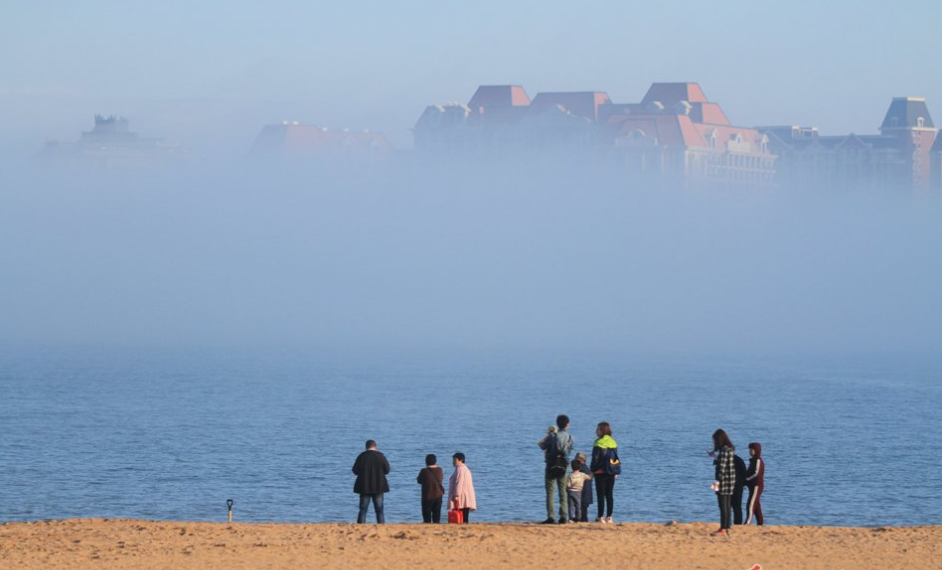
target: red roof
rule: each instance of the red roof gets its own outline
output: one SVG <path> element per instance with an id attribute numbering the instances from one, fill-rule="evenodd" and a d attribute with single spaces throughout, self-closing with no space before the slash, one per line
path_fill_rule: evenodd
<path id="1" fill-rule="evenodd" d="M 625 136 L 638 129 L 645 137 L 656 138 L 659 145 L 675 147 L 704 147 L 708 146 L 700 133 L 688 116 L 671 114 L 647 114 L 649 115 L 626 116 L 618 116 L 617 136 Z"/>
<path id="2" fill-rule="evenodd" d="M 489 86 L 483 85 L 478 88 L 467 105 L 473 110 L 477 110 L 482 107 L 507 107 L 526 106 L 530 104 L 530 99 L 521 85 L 509 85 Z"/>
<path id="3" fill-rule="evenodd" d="M 730 123 L 728 119 L 719 104 L 715 103 L 692 103 L 691 116 L 694 122 L 718 125 L 729 125 Z"/>
<path id="4" fill-rule="evenodd" d="M 696 83 L 653 83 L 642 101 L 642 105 L 646 105 L 654 101 L 660 101 L 665 107 L 669 107 L 680 101 L 686 101 L 690 103 L 707 103 L 708 101 L 700 86 Z"/>

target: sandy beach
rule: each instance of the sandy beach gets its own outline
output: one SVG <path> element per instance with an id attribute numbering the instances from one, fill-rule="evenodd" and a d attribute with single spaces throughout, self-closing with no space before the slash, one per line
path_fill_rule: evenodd
<path id="1" fill-rule="evenodd" d="M 490 568 L 545 569 L 548 562 L 560 568 L 570 561 L 576 568 L 630 568 L 751 569 L 759 565 L 764 569 L 939 569 L 942 546 L 942 526 L 859 528 L 770 526 L 736 528 L 732 537 L 710 537 L 714 523 L 666 524 L 585 524 L 549 527 L 533 524 L 499 524 L 443 525 L 395 524 L 383 526 L 344 524 L 239 524 L 87 519 L 0 524 L 0 568 L 18 570 L 103 568 L 142 569 L 160 568 L 213 570 L 221 569 L 378 568 L 403 569 L 426 565 L 451 568 Z"/>

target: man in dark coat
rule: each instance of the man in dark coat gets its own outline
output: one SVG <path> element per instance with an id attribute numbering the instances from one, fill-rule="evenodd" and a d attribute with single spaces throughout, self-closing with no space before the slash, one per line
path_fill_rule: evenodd
<path id="1" fill-rule="evenodd" d="M 386 476 L 390 471 L 390 466 L 384 455 L 377 450 L 377 443 L 373 440 L 368 440 L 365 445 L 366 450 L 358 456 L 351 471 L 357 476 L 353 491 L 360 495 L 358 523 L 365 523 L 370 502 L 372 502 L 378 525 L 385 522 L 383 506 L 384 493 L 390 491 Z"/>

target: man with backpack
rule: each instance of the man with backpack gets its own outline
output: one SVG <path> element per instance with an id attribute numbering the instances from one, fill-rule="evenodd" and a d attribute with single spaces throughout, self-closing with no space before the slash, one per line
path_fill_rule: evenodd
<path id="1" fill-rule="evenodd" d="M 561 414 L 556 418 L 556 426 L 551 426 L 547 434 L 538 444 L 540 449 L 544 450 L 546 463 L 545 480 L 547 518 L 542 524 L 553 524 L 557 522 L 555 515 L 555 494 L 559 499 L 559 523 L 563 524 L 567 522 L 567 478 L 569 467 L 569 455 L 573 448 L 573 439 L 567 431 L 569 424 L 569 419 L 567 415 Z"/>

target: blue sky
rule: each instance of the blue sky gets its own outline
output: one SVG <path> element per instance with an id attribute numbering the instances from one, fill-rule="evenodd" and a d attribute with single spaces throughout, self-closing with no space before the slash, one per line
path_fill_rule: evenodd
<path id="1" fill-rule="evenodd" d="M 333 127 L 371 128 L 385 131 L 399 147 L 411 144 L 409 130 L 425 104 L 469 99 L 478 83 L 521 83 L 531 95 L 542 90 L 604 90 L 616 101 L 639 101 L 651 81 L 699 81 L 710 98 L 721 103 L 734 123 L 746 125 L 790 123 L 817 124 L 826 132 L 875 132 L 891 96 L 926 96 L 937 121 L 942 120 L 942 75 L 938 70 L 939 31 L 942 27 L 942 2 L 916 1 L 890 4 L 875 1 L 783 2 L 740 1 L 576 2 L 533 1 L 460 3 L 409 1 L 395 2 L 207 1 L 9 1 L 0 5 L 0 149 L 40 145 L 45 138 L 75 138 L 96 112 L 129 114 L 136 130 L 199 145 L 233 149 L 247 147 L 263 123 L 291 119 Z"/>

